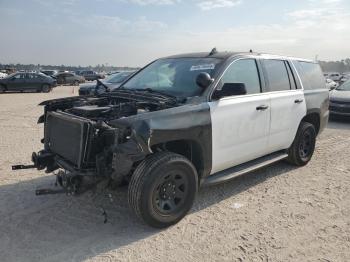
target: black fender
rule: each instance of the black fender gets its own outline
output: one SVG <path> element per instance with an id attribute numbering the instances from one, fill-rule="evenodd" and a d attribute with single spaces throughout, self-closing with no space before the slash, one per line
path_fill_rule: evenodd
<path id="1" fill-rule="evenodd" d="M 212 167 L 212 134 L 210 112 L 210 108 L 208 103 L 192 104 L 163 110 L 116 120 L 109 123 L 113 127 L 130 130 L 129 140 L 125 144 L 117 145 L 115 149 L 118 155 L 117 157 L 126 162 L 131 163 L 141 158 L 153 153 L 155 146 L 169 142 L 176 141 L 193 141 L 197 147 L 199 147 L 198 151 L 202 154 L 202 169 L 203 176 L 209 175 Z M 130 151 L 130 145 L 133 145 L 134 151 Z M 125 156 L 128 156 L 129 161 L 125 161 Z M 126 172 L 127 168 L 122 171 Z"/>

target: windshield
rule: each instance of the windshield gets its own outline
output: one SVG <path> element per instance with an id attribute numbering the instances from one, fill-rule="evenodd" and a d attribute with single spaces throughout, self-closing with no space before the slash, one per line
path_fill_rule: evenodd
<path id="1" fill-rule="evenodd" d="M 350 81 L 348 81 L 342 84 L 342 85 L 337 88 L 336 89 L 336 90 L 343 91 L 350 91 Z"/>
<path id="2" fill-rule="evenodd" d="M 133 73 L 134 72 L 122 72 L 114 74 L 113 74 L 109 76 L 105 79 L 105 82 L 112 83 L 121 83 L 125 80 L 127 80 L 125 79 Z"/>
<path id="3" fill-rule="evenodd" d="M 221 59 L 211 58 L 172 58 L 168 59 L 161 59 L 154 62 L 142 70 L 123 85 L 122 88 L 128 89 L 149 90 L 156 91 L 175 96 L 186 97 L 201 95 L 202 89 L 196 85 L 196 78 L 199 73 L 206 72 L 213 76 L 214 71 L 218 68 L 221 61 Z"/>

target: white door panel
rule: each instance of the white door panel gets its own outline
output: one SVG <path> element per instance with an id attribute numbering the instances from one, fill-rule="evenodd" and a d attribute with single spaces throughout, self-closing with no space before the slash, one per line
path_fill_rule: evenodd
<path id="1" fill-rule="evenodd" d="M 266 154 L 267 150 L 270 122 L 270 97 L 266 94 L 259 94 L 255 95 L 250 95 L 235 97 L 225 98 L 218 101 L 209 102 L 211 115 L 212 127 L 212 174 L 242 163 L 258 158 Z M 255 108 L 266 104 L 269 108 L 264 111 L 259 111 Z"/>
<path id="2" fill-rule="evenodd" d="M 294 139 L 301 120 L 306 114 L 306 105 L 303 90 L 294 90 L 290 91 L 286 91 L 270 93 L 271 101 L 271 117 L 270 136 L 268 144 L 269 150 L 271 152 L 289 148 L 292 143 Z M 301 103 L 296 103 L 297 100 Z"/>

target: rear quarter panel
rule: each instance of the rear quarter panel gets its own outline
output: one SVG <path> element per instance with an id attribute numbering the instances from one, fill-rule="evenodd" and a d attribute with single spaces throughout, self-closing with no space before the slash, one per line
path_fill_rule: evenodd
<path id="1" fill-rule="evenodd" d="M 315 90 L 304 90 L 304 94 L 306 102 L 307 110 L 307 114 L 316 113 L 320 114 L 320 128 L 319 133 L 321 133 L 327 125 L 329 117 L 329 90 L 327 89 L 317 89 Z"/>

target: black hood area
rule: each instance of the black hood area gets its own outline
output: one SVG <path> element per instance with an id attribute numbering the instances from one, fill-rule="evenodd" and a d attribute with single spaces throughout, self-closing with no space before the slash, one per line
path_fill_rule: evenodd
<path id="1" fill-rule="evenodd" d="M 71 115 L 80 117 L 95 121 L 103 121 L 107 123 L 110 121 L 130 116 L 142 114 L 170 108 L 180 105 L 174 97 L 162 95 L 163 94 L 153 94 L 143 91 L 118 90 L 118 92 L 114 91 L 96 96 L 80 96 L 58 99 L 48 100 L 39 104 L 45 106 L 45 113 L 53 111 L 60 111 Z M 44 119 L 39 120 L 39 122 L 43 122 Z"/>

